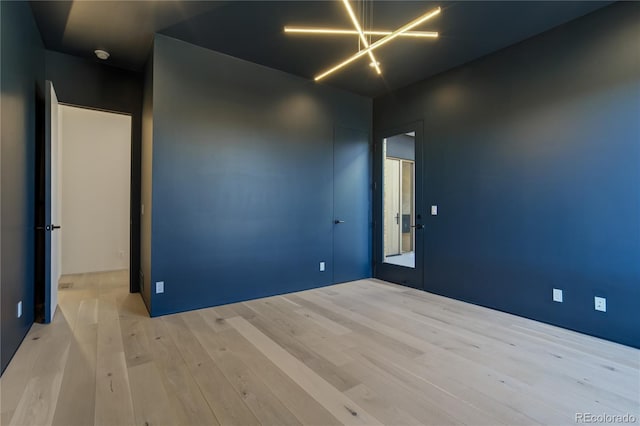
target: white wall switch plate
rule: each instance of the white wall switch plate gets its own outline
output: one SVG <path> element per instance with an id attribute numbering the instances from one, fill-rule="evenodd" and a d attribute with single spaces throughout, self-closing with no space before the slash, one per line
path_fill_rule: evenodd
<path id="1" fill-rule="evenodd" d="M 319 266 L 319 270 L 322 272 L 325 271 L 325 262 L 320 262 Z"/>
<path id="2" fill-rule="evenodd" d="M 606 307 L 606 298 L 600 297 L 594 297 L 594 309 L 598 311 L 606 312 L 607 308 Z"/>
<path id="3" fill-rule="evenodd" d="M 436 216 L 438 213 L 438 206 L 436 205 L 432 205 L 431 208 L 431 214 L 432 216 Z"/>
<path id="4" fill-rule="evenodd" d="M 156 294 L 163 293 L 164 293 L 164 282 L 162 281 L 158 282 L 156 282 Z"/>
<path id="5" fill-rule="evenodd" d="M 563 290 L 554 288 L 553 291 L 553 301 L 562 303 L 563 301 Z"/>
<path id="6" fill-rule="evenodd" d="M 20 318 L 22 315 L 22 301 L 19 301 L 17 305 L 17 318 Z"/>

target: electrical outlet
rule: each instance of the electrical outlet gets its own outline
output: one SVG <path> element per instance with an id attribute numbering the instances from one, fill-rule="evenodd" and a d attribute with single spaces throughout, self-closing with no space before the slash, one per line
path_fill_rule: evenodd
<path id="1" fill-rule="evenodd" d="M 563 301 L 563 290 L 554 288 L 553 291 L 553 301 L 556 302 L 562 303 Z"/>
<path id="2" fill-rule="evenodd" d="M 325 262 L 320 262 L 319 266 L 319 270 L 322 272 L 325 271 Z"/>
<path id="3" fill-rule="evenodd" d="M 606 307 L 606 298 L 596 296 L 595 298 L 594 296 L 594 309 L 598 311 L 605 312 L 606 312 L 607 308 Z"/>
<path id="4" fill-rule="evenodd" d="M 20 318 L 22 315 L 22 301 L 19 301 L 17 305 L 17 318 Z"/>
<path id="5" fill-rule="evenodd" d="M 164 293 L 164 282 L 162 281 L 158 282 L 156 282 L 156 294 Z"/>

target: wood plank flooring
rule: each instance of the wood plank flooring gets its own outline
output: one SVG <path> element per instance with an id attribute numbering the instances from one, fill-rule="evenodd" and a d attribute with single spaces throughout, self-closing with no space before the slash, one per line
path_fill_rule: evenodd
<path id="1" fill-rule="evenodd" d="M 451 424 L 484 425 L 576 424 L 576 413 L 631 415 L 640 423 L 640 351 L 548 325 L 376 280 L 364 280 L 330 287 L 150 319 L 139 294 L 128 294 L 128 271 L 63 276 L 58 310 L 51 325 L 34 324 L 0 381 L 2 425 L 302 425 L 447 425 Z"/>

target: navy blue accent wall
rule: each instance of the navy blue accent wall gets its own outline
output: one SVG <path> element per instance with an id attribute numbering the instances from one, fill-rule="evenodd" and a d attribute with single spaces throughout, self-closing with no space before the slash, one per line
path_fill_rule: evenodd
<path id="1" fill-rule="evenodd" d="M 335 125 L 370 132 L 372 111 L 371 100 L 157 34 L 154 47 L 153 92 L 153 153 L 152 282 L 164 281 L 164 294 L 152 294 L 151 313 L 158 315 L 332 284 L 333 202 L 333 130 Z M 327 261 L 326 272 L 319 272 L 319 261 Z"/>
<path id="2" fill-rule="evenodd" d="M 130 288 L 133 293 L 139 290 L 140 249 L 140 170 L 143 74 L 106 65 L 87 59 L 47 50 L 45 54 L 46 65 L 45 74 L 47 80 L 52 80 L 59 102 L 85 107 L 132 114 L 131 185 L 131 230 L 130 263 Z"/>
<path id="3" fill-rule="evenodd" d="M 0 357 L 1 371 L 5 369 L 34 320 L 34 272 L 35 180 L 36 112 L 38 97 L 43 97 L 44 69 L 44 52 L 39 33 L 27 2 L 4 2 L 0 3 L 1 83 L 1 180 L 1 218 L 0 247 L 1 303 Z M 23 312 L 21 318 L 17 318 L 17 303 L 22 300 Z"/>
<path id="4" fill-rule="evenodd" d="M 412 120 L 424 119 L 426 176 L 424 182 L 426 204 L 439 204 L 439 216 L 427 216 L 424 290 L 502 310 L 640 348 L 640 158 L 640 2 L 622 2 L 607 7 L 524 42 L 435 77 L 374 100 L 374 129 L 378 132 Z M 606 296 L 608 313 L 594 311 L 594 296 Z M 552 303 L 553 287 L 564 289 L 564 303 Z"/>

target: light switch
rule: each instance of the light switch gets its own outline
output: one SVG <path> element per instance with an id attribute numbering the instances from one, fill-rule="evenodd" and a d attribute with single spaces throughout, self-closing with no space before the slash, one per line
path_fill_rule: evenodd
<path id="1" fill-rule="evenodd" d="M 436 216 L 438 213 L 438 206 L 436 205 L 432 205 L 431 208 L 431 214 L 432 216 Z"/>
<path id="2" fill-rule="evenodd" d="M 162 281 L 158 282 L 156 282 L 156 294 L 163 293 L 164 293 L 164 282 Z"/>
<path id="3" fill-rule="evenodd" d="M 325 271 L 325 262 L 320 262 L 319 266 L 319 270 L 322 272 Z"/>

